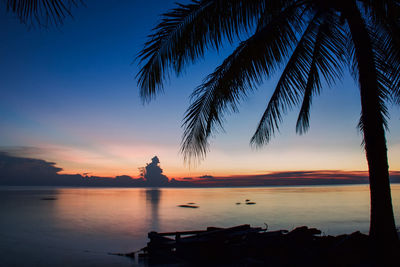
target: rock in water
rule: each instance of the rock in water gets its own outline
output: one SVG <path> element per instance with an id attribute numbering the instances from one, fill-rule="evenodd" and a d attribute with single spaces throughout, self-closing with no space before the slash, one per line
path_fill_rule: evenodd
<path id="1" fill-rule="evenodd" d="M 178 205 L 178 207 L 189 208 L 199 208 L 199 206 L 191 205 Z"/>

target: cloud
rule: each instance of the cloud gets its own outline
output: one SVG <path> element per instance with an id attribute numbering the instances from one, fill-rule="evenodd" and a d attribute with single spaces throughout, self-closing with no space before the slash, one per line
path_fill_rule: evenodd
<path id="1" fill-rule="evenodd" d="M 134 179 L 128 176 L 119 176 L 114 179 L 105 177 L 83 176 L 78 174 L 72 175 L 58 173 L 63 169 L 56 166 L 56 163 L 50 162 L 40 159 L 13 156 L 6 152 L 0 152 L 0 185 L 29 185 L 52 186 L 144 186 L 144 182 L 143 179 Z"/>
<path id="2" fill-rule="evenodd" d="M 28 185 L 37 183 L 42 184 L 46 184 L 54 179 L 62 169 L 55 166 L 56 164 L 52 162 L 48 162 L 40 159 L 36 159 L 19 157 L 12 156 L 5 152 L 0 152 L 0 182 L 3 184 L 15 184 Z"/>
<path id="3" fill-rule="evenodd" d="M 214 176 L 210 175 L 204 175 L 197 178 L 206 179 L 214 179 Z"/>
<path id="4" fill-rule="evenodd" d="M 55 162 L 49 162 L 45 160 L 26 157 L 19 157 L 0 150 L 0 185 L 22 185 L 29 186 L 33 185 L 42 186 L 83 186 L 106 187 L 126 187 L 169 186 L 177 187 L 194 186 L 194 184 L 188 181 L 181 181 L 174 179 L 170 181 L 166 176 L 162 174 L 163 170 L 159 167 L 159 158 L 155 157 L 143 168 L 144 172 L 141 178 L 135 178 L 125 175 L 113 177 L 108 177 L 88 176 L 88 173 L 71 175 L 72 174 L 60 174 L 61 168 L 57 167 Z"/>
<path id="5" fill-rule="evenodd" d="M 272 172 L 267 174 L 253 175 L 242 175 L 223 177 L 215 177 L 211 175 L 205 175 L 196 178 L 188 177 L 180 179 L 169 179 L 163 174 L 158 157 L 152 157 L 151 162 L 142 168 L 142 175 L 139 179 L 124 175 L 113 177 L 101 177 L 76 174 L 75 175 L 65 174 L 60 174 L 61 168 L 54 163 L 45 160 L 26 157 L 18 157 L 5 152 L 0 152 L 0 185 L 29 185 L 52 186 L 73 186 L 134 187 L 161 186 L 159 187 L 202 187 L 209 186 L 213 187 L 232 186 L 272 186 L 295 185 L 319 185 L 342 184 L 364 184 L 368 183 L 368 171 L 349 171 L 331 170 L 309 171 Z M 391 183 L 400 183 L 400 171 L 390 171 Z"/>
<path id="6" fill-rule="evenodd" d="M 158 157 L 154 156 L 151 160 L 152 161 L 145 166 L 145 167 L 141 168 L 141 175 L 145 180 L 148 186 L 162 186 L 168 184 L 169 180 L 167 176 L 163 175 L 163 171 L 159 165 L 160 162 Z"/>
<path id="7" fill-rule="evenodd" d="M 205 186 L 274 186 L 297 185 L 323 185 L 346 184 L 368 184 L 368 171 L 351 171 L 329 170 L 321 170 L 319 171 L 301 171 L 279 172 L 273 172 L 268 174 L 254 175 L 241 175 L 222 177 L 215 177 L 212 179 L 197 180 L 196 183 Z M 390 174 L 391 183 L 400 183 L 400 171 L 392 171 Z"/>

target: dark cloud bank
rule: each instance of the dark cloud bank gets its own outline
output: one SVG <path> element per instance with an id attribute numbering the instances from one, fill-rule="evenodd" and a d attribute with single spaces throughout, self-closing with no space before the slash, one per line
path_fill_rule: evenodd
<path id="1" fill-rule="evenodd" d="M 58 174 L 63 169 L 56 167 L 56 163 L 44 161 L 46 160 L 14 156 L 4 152 L 0 152 L 0 185 L 21 186 L 88 186 L 111 187 L 217 187 L 240 186 L 270 186 L 293 185 L 321 185 L 344 184 L 364 184 L 368 183 L 367 172 L 320 171 L 275 172 L 270 174 L 243 176 L 217 177 L 209 175 L 205 175 L 198 177 L 187 177 L 180 180 L 170 179 L 162 173 L 164 172 L 159 165 L 160 161 L 156 156 L 152 158 L 150 163 L 140 169 L 141 174 L 139 178 L 135 178 L 125 175 L 113 177 L 101 177 L 82 175 Z M 391 173 L 391 183 L 400 183 L 400 171 L 395 171 Z"/>
<path id="2" fill-rule="evenodd" d="M 44 161 L 45 160 L 13 156 L 4 152 L 0 152 L 0 185 L 4 185 L 17 186 L 15 185 L 28 186 L 34 185 L 43 186 L 89 186 L 112 187 L 151 187 L 168 186 L 172 187 L 181 186 L 191 186 L 184 181 L 178 181 L 174 179 L 169 180 L 166 176 L 162 174 L 162 170 L 159 165 L 159 159 L 155 156 L 151 162 L 141 169 L 141 177 L 135 178 L 125 175 L 113 177 L 101 177 L 76 174 L 58 174 L 62 169 L 55 166 L 56 163 Z"/>

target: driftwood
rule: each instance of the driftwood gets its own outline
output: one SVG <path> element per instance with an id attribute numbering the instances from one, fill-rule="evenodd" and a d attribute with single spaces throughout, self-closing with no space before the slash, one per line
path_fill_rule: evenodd
<path id="1" fill-rule="evenodd" d="M 240 260 L 244 258 L 252 257 L 259 252 L 259 248 L 274 244 L 285 239 L 292 243 L 295 240 L 304 240 L 311 239 L 317 234 L 322 233 L 314 228 L 301 227 L 289 232 L 285 230 L 273 231 L 268 232 L 260 227 L 252 227 L 246 224 L 228 228 L 209 227 L 205 230 L 201 231 L 192 231 L 163 233 L 151 232 L 148 235 L 150 241 L 144 251 L 148 258 L 150 263 L 162 264 L 171 263 L 197 263 L 201 264 L 210 263 L 230 262 Z"/>
<path id="2" fill-rule="evenodd" d="M 303 226 L 290 231 L 285 230 L 269 231 L 260 227 L 252 227 L 246 224 L 228 228 L 209 227 L 205 230 L 170 232 L 162 233 L 152 232 L 148 234 L 149 241 L 146 247 L 142 249 L 138 257 L 144 259 L 150 265 L 176 264 L 180 266 L 228 266 L 232 265 L 237 266 L 380 266 L 380 261 L 372 257 L 371 248 L 368 237 L 358 231 L 349 235 L 329 236 L 321 236 L 320 230 Z M 391 266 L 390 258 L 385 264 Z"/>

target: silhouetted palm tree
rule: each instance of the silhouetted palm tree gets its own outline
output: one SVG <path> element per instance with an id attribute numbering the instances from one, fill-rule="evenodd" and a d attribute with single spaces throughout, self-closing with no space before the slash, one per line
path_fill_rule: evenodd
<path id="1" fill-rule="evenodd" d="M 45 27 L 51 25 L 57 25 L 61 24 L 66 17 L 70 16 L 72 17 L 70 10 L 72 6 L 76 6 L 83 2 L 80 0 L 2 0 L 5 1 L 7 6 L 7 10 L 16 14 L 19 19 L 21 23 L 26 24 L 30 26 L 37 25 L 41 27 Z"/>
<path id="2" fill-rule="evenodd" d="M 322 79 L 330 85 L 342 77 L 343 68 L 347 65 L 359 84 L 362 110 L 359 126 L 362 132 L 369 169 L 371 204 L 370 237 L 380 243 L 398 240 L 396 232 L 391 200 L 385 133 L 387 114 L 386 102 L 391 101 L 400 105 L 400 25 L 399 21 L 400 1 L 392 0 L 204 0 L 181 4 L 163 15 L 161 21 L 154 29 L 139 56 L 142 67 L 137 76 L 142 100 L 147 101 L 163 88 L 163 82 L 168 76 L 172 68 L 177 74 L 187 65 L 203 55 L 207 49 L 217 49 L 227 42 L 233 44 L 237 39 L 247 37 L 204 81 L 193 93 L 193 101 L 185 116 L 182 149 L 186 160 L 195 157 L 204 157 L 208 149 L 208 138 L 215 129 L 222 126 L 223 115 L 229 111 L 237 111 L 237 103 L 281 66 L 285 66 L 271 98 L 250 143 L 260 146 L 268 143 L 278 128 L 284 113 L 296 105 L 301 105 L 296 127 L 298 133 L 303 134 L 309 128 L 309 112 L 312 98 L 320 92 Z"/>

